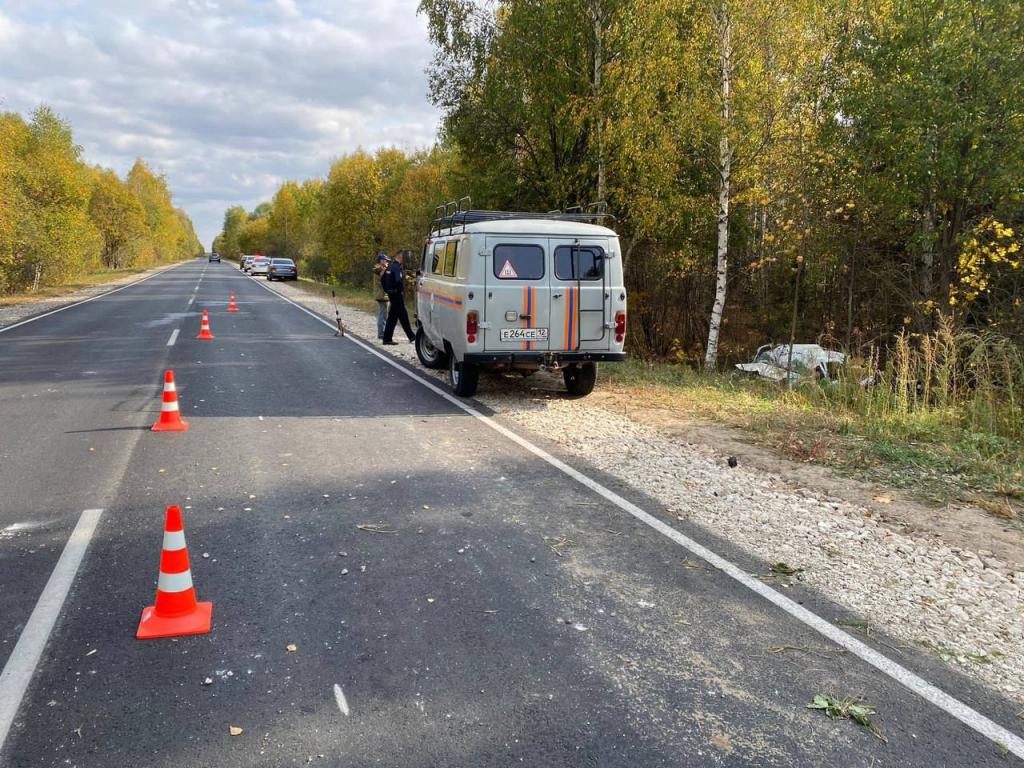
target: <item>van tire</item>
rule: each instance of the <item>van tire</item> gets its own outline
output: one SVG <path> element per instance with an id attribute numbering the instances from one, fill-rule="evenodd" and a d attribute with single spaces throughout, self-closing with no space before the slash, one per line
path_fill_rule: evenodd
<path id="1" fill-rule="evenodd" d="M 444 369 L 448 363 L 448 355 L 445 351 L 434 346 L 426 336 L 422 327 L 417 330 L 415 341 L 415 347 L 417 356 L 420 362 L 425 368 L 432 369 Z"/>
<path id="2" fill-rule="evenodd" d="M 453 354 L 448 353 L 449 381 L 454 394 L 460 397 L 472 397 L 476 392 L 478 386 L 479 372 L 479 367 L 473 363 L 458 362 Z"/>
<path id="3" fill-rule="evenodd" d="M 597 364 L 592 362 L 574 364 L 563 369 L 563 377 L 568 393 L 573 396 L 585 396 L 590 394 L 594 388 L 597 376 Z"/>

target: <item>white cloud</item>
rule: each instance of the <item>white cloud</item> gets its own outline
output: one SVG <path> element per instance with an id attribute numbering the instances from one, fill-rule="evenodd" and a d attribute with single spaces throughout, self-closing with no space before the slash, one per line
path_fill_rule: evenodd
<path id="1" fill-rule="evenodd" d="M 424 70 L 431 56 L 424 23 L 416 14 L 416 0 L 350 0 L 346 3 L 281 0 L 168 0 L 140 3 L 136 0 L 5 0 L 0 22 L 0 108 L 27 113 L 44 101 L 70 120 L 87 159 L 125 172 L 139 155 L 166 174 L 177 204 L 188 211 L 206 245 L 219 230 L 224 207 L 238 203 L 249 207 L 270 196 L 283 179 L 326 175 L 330 160 L 361 145 L 370 149 L 393 143 L 413 149 L 433 142 L 439 117 L 427 100 Z"/>

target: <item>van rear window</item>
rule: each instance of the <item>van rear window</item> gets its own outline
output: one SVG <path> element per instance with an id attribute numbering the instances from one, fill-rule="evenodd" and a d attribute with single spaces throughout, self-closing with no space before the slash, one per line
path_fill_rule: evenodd
<path id="1" fill-rule="evenodd" d="M 555 273 L 557 278 L 561 280 L 598 280 L 602 278 L 604 264 L 603 249 L 595 246 L 582 247 L 560 246 L 555 249 Z"/>
<path id="2" fill-rule="evenodd" d="M 506 244 L 496 246 L 494 250 L 493 265 L 494 274 L 498 279 L 509 280 L 537 280 L 544 276 L 544 249 L 537 245 L 527 244 Z"/>

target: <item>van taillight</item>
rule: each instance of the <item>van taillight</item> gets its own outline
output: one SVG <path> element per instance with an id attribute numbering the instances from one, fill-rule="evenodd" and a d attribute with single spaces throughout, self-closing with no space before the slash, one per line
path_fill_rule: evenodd
<path id="1" fill-rule="evenodd" d="M 617 343 L 622 343 L 624 339 L 626 324 L 626 311 L 618 311 L 615 316 L 615 338 Z"/>
<path id="2" fill-rule="evenodd" d="M 467 343 L 475 343 L 478 331 L 478 313 L 475 311 L 471 311 L 467 313 L 466 320 L 466 325 Z"/>

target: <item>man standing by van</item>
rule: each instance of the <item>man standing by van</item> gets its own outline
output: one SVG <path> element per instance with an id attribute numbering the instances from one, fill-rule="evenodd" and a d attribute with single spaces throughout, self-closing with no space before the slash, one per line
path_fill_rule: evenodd
<path id="1" fill-rule="evenodd" d="M 382 251 L 376 254 L 373 270 L 373 278 L 375 299 L 378 303 L 377 324 L 377 339 L 383 339 L 388 311 L 388 298 L 382 286 L 382 277 L 388 266 L 389 262 L 387 255 Z"/>
<path id="2" fill-rule="evenodd" d="M 381 277 L 381 284 L 390 304 L 384 331 L 383 345 L 397 345 L 393 340 L 393 334 L 396 326 L 399 322 L 411 343 L 416 339 L 411 327 L 405 304 L 404 295 L 405 277 L 403 267 L 404 255 L 403 251 L 397 251 Z"/>

